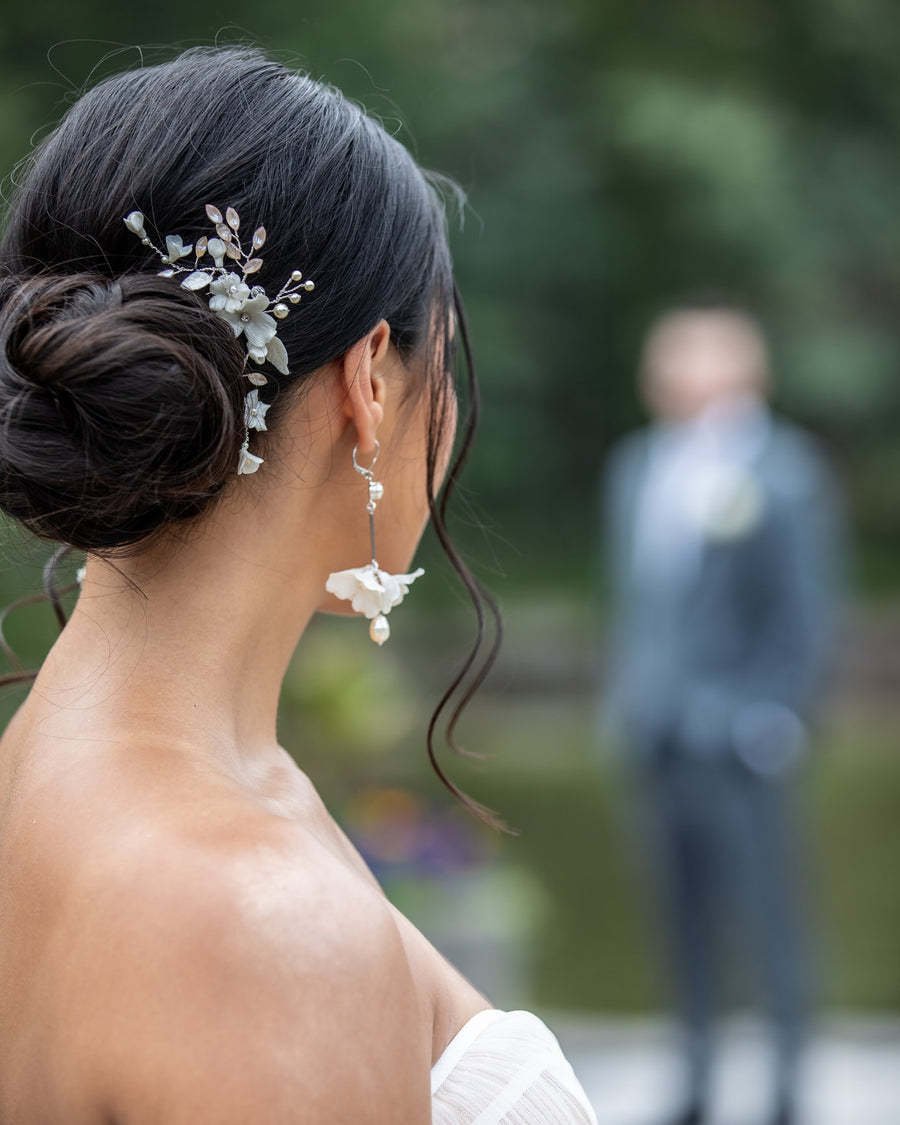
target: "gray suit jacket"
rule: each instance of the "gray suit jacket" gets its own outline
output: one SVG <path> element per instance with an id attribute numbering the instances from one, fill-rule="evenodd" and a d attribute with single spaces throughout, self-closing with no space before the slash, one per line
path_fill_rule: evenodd
<path id="1" fill-rule="evenodd" d="M 614 604 L 608 700 L 616 727 L 638 751 L 652 757 L 662 743 L 674 743 L 690 756 L 738 755 L 761 773 L 778 773 L 798 753 L 804 739 L 804 724 L 821 690 L 834 648 L 837 592 L 841 584 L 843 541 L 836 491 L 824 461 L 809 435 L 783 422 L 773 420 L 765 441 L 747 466 L 741 486 L 713 524 L 702 529 L 699 556 L 690 573 L 666 577 L 664 565 L 655 588 L 635 578 L 634 549 L 639 496 L 646 477 L 653 430 L 645 430 L 625 439 L 611 455 L 606 475 L 605 508 L 609 568 Z"/>

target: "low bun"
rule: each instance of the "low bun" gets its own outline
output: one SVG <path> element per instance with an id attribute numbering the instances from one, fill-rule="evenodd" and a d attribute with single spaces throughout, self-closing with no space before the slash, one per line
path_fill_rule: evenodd
<path id="1" fill-rule="evenodd" d="M 92 274 L 43 275 L 21 279 L 7 278 L 0 286 L 0 507 L 39 536 L 89 551 L 114 551 L 142 541 L 167 524 L 199 515 L 234 473 L 244 433 L 242 385 L 243 352 L 226 323 L 210 313 L 205 303 L 173 282 L 150 274 L 129 274 L 112 281 Z"/>
<path id="2" fill-rule="evenodd" d="M 434 746 L 442 723 L 451 746 L 460 716 L 496 657 L 501 631 L 497 610 L 454 546 L 444 518 L 477 425 L 479 396 L 463 307 L 454 280 L 447 238 L 445 196 L 457 194 L 448 182 L 423 172 L 403 145 L 336 90 L 249 48 L 197 47 L 161 65 L 146 65 L 105 78 L 77 100 L 16 176 L 0 235 L 0 507 L 40 535 L 91 551 L 122 552 L 178 520 L 200 515 L 232 480 L 238 497 L 266 495 L 268 466 L 235 479 L 244 439 L 252 437 L 252 459 L 269 452 L 255 428 L 274 399 L 278 407 L 268 419 L 275 454 L 285 407 L 297 402 L 324 367 L 342 359 L 379 324 L 386 322 L 412 396 L 422 391 L 425 437 L 425 496 L 436 538 L 473 601 L 478 623 L 474 646 L 429 722 L 427 740 L 430 763 L 451 792 L 490 823 L 499 823 L 464 796 L 439 765 Z M 246 272 L 251 245 L 262 261 L 248 273 L 270 299 L 267 320 L 227 321 L 229 297 L 204 285 L 201 297 L 179 287 L 180 270 Z M 246 367 L 263 361 L 280 375 L 247 404 L 253 435 L 245 430 Z M 463 383 L 456 455 L 446 464 L 453 428 L 457 352 Z M 144 244 L 134 212 L 145 214 L 155 239 Z M 492 643 L 482 650 L 489 615 L 498 626 Z M 210 218 L 226 254 L 211 252 Z M 157 278 L 161 257 L 175 268 L 171 278 Z M 214 218 L 214 205 L 225 205 L 224 224 Z"/>

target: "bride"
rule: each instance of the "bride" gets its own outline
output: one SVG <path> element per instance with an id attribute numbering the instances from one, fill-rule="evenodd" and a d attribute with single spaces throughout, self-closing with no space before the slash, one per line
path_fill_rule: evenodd
<path id="1" fill-rule="evenodd" d="M 286 665 L 308 621 L 318 610 L 359 612 L 379 644 L 389 635 L 389 615 L 422 572 L 407 573 L 429 512 L 444 530 L 435 493 L 447 471 L 456 420 L 451 354 L 461 337 L 440 198 L 405 150 L 338 92 L 245 49 L 199 49 L 166 64 L 111 78 L 83 97 L 30 159 L 12 201 L 0 259 L 0 506 L 36 535 L 88 552 L 79 603 L 0 745 L 0 1121 L 13 1125 L 242 1125 L 592 1123 L 595 1116 L 550 1031 L 532 1014 L 497 1012 L 392 906 L 303 773 L 277 742 L 276 708 Z"/>

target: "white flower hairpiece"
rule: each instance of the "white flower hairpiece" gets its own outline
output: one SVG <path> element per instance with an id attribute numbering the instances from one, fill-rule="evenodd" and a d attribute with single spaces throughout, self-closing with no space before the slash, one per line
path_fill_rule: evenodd
<path id="1" fill-rule="evenodd" d="M 247 353 L 245 364 L 270 362 L 280 374 L 289 375 L 287 351 L 277 336 L 277 320 L 283 319 L 290 313 L 290 304 L 300 303 L 302 292 L 312 292 L 315 283 L 296 268 L 274 298 L 270 298 L 262 287 L 248 285 L 247 278 L 261 269 L 263 263 L 259 253 L 266 240 L 266 229 L 260 225 L 253 233 L 249 250 L 244 251 L 239 237 L 240 219 L 234 207 L 227 207 L 224 215 L 214 206 L 207 203 L 205 210 L 216 231 L 216 237 L 204 236 L 187 246 L 180 235 L 165 235 L 165 252 L 155 245 L 147 234 L 143 212 L 133 211 L 123 220 L 127 228 L 157 253 L 165 267 L 158 276 L 167 277 L 185 274 L 180 286 L 194 292 L 209 288 L 209 309 L 229 324 L 236 337 L 244 336 Z M 249 452 L 250 429 L 266 431 L 265 414 L 270 404 L 260 402 L 258 388 L 245 396 L 245 438 L 240 451 L 237 474 L 253 474 L 263 462 L 262 458 Z M 268 384 L 267 376 L 257 371 L 245 371 L 245 376 L 255 389 Z M 193 267 L 178 264 L 193 253 Z M 214 265 L 201 266 L 200 262 L 208 253 Z"/>

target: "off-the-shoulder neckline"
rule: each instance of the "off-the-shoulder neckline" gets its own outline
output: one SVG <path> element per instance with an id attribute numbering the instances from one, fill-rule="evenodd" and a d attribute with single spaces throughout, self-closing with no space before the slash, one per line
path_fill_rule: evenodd
<path id="1" fill-rule="evenodd" d="M 511 1017 L 525 1017 L 532 1021 L 539 1021 L 534 1014 L 523 1010 L 511 1011 L 489 1008 L 480 1011 L 470 1018 L 453 1037 L 431 1069 L 431 1090 L 433 1095 L 458 1064 L 476 1038 L 490 1025 Z"/>
<path id="2" fill-rule="evenodd" d="M 471 1043 L 484 1027 L 507 1014 L 499 1009 L 488 1008 L 480 1011 L 474 1015 L 457 1031 L 431 1069 L 431 1080 L 432 1094 L 439 1087 L 456 1065 Z"/>

